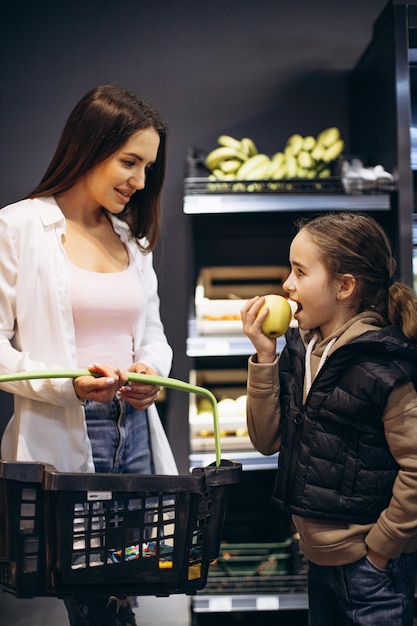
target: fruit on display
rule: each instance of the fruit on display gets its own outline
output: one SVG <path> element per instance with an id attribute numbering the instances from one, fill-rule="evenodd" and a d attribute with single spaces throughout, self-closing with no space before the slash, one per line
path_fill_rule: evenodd
<path id="1" fill-rule="evenodd" d="M 274 339 L 285 334 L 290 324 L 292 316 L 292 309 L 287 299 L 282 296 L 274 294 L 269 294 L 265 296 L 265 302 L 261 307 L 258 313 L 258 315 L 266 308 L 270 309 L 262 325 L 262 332 L 269 338 Z"/>
<path id="2" fill-rule="evenodd" d="M 220 400 L 217 405 L 219 418 L 226 417 L 232 417 L 236 415 L 236 409 L 235 400 L 231 398 L 225 397 Z"/>
<path id="3" fill-rule="evenodd" d="M 203 397 L 198 400 L 197 409 L 198 413 L 203 413 L 209 412 L 211 416 L 212 412 L 211 401 L 207 398 Z"/>
<path id="4" fill-rule="evenodd" d="M 237 415 L 246 415 L 246 410 L 247 396 L 246 394 L 242 394 L 235 399 L 236 411 Z"/>
<path id="5" fill-rule="evenodd" d="M 239 140 L 229 135 L 223 134 L 218 137 L 218 146 L 207 155 L 204 164 L 210 172 L 209 180 L 238 180 L 243 181 L 266 180 L 275 180 L 299 178 L 326 178 L 332 175 L 330 164 L 338 158 L 343 152 L 345 144 L 337 127 L 330 127 L 320 132 L 316 137 L 309 135 L 294 134 L 289 137 L 283 149 L 275 153 L 271 156 L 260 151 L 252 139 L 245 137 Z"/>
<path id="6" fill-rule="evenodd" d="M 248 437 L 248 433 L 246 425 L 246 408 L 247 394 L 242 394 L 235 398 L 227 396 L 221 397 L 217 402 L 220 428 L 219 432 L 221 437 Z M 197 404 L 197 414 L 199 421 L 203 424 L 198 431 L 197 435 L 204 438 L 213 437 L 215 433 L 211 427 L 212 419 L 212 414 L 206 405 L 204 399 L 200 399 Z"/>

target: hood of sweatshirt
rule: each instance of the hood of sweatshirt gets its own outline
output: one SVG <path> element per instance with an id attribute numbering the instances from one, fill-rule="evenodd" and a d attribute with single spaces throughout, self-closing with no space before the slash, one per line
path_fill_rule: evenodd
<path id="1" fill-rule="evenodd" d="M 387 326 L 386 320 L 378 313 L 371 311 L 366 311 L 358 314 L 349 320 L 332 334 L 323 339 L 318 329 L 307 330 L 307 331 L 300 330 L 300 335 L 306 348 L 306 370 L 309 374 L 307 383 L 308 387 L 314 379 L 319 368 L 323 363 L 325 359 L 337 349 L 369 331 L 375 331 Z M 305 388 L 305 394 L 309 390 Z"/>

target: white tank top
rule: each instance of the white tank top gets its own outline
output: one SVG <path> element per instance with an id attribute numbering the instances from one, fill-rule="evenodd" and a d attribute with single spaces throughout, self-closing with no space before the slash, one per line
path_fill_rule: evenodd
<path id="1" fill-rule="evenodd" d="M 75 328 L 78 367 L 85 368 L 94 363 L 99 363 L 127 369 L 133 363 L 135 328 L 138 320 L 144 309 L 144 295 L 134 264 L 130 263 L 127 269 L 120 272 L 108 273 L 99 273 L 83 269 L 71 264 L 71 287 L 72 309 Z"/>

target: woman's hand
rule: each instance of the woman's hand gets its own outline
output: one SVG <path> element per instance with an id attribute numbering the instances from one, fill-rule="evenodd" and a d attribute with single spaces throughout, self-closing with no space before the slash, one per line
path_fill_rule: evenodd
<path id="1" fill-rule="evenodd" d="M 80 400 L 88 400 L 100 402 L 111 402 L 118 391 L 127 381 L 127 377 L 126 373 L 119 369 L 107 365 L 95 364 L 88 368 L 93 374 L 98 374 L 98 377 L 92 376 L 81 376 L 74 379 L 73 382 L 74 389 Z"/>
<path id="2" fill-rule="evenodd" d="M 161 389 L 161 387 L 144 383 L 132 382 L 130 381 L 119 389 L 119 393 L 122 398 L 138 410 L 145 410 L 155 402 Z M 141 362 L 132 364 L 128 371 L 140 374 L 146 374 L 156 376 L 158 376 L 158 373 Z"/>
<path id="3" fill-rule="evenodd" d="M 269 311 L 267 307 L 258 315 L 259 310 L 265 302 L 265 297 L 255 296 L 246 303 L 240 311 L 242 320 L 244 333 L 246 334 L 254 346 L 257 353 L 257 357 L 258 363 L 272 363 L 276 357 L 276 340 L 268 337 L 263 333 L 261 327 Z"/>

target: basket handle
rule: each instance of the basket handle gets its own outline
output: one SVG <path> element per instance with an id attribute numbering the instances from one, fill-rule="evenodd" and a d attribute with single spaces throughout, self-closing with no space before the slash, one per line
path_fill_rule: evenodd
<path id="1" fill-rule="evenodd" d="M 149 384 L 201 395 L 205 396 L 210 401 L 213 415 L 214 434 L 216 461 L 216 465 L 219 466 L 221 461 L 221 450 L 219 428 L 219 423 L 217 401 L 213 393 L 205 388 L 190 384 L 180 380 L 179 379 L 127 372 L 128 381 Z M 31 379 L 62 378 L 77 378 L 81 376 L 97 376 L 88 369 L 79 369 L 77 370 L 47 370 L 20 372 L 13 374 L 0 376 L 0 383 L 5 382 L 12 382 Z"/>

